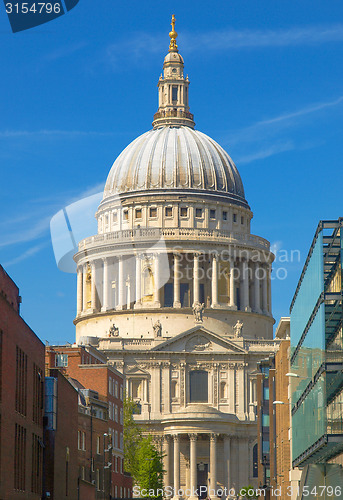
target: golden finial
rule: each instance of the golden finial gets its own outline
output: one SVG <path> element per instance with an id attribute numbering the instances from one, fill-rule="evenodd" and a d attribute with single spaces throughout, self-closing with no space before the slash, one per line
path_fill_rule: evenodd
<path id="1" fill-rule="evenodd" d="M 178 51 L 178 47 L 176 43 L 176 39 L 178 35 L 176 31 L 175 30 L 175 23 L 176 19 L 174 14 L 173 13 L 171 22 L 172 30 L 169 34 L 171 41 L 169 47 L 169 51 Z"/>

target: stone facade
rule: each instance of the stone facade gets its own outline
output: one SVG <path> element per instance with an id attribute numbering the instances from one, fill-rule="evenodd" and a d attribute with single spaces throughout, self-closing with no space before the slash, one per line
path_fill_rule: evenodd
<path id="1" fill-rule="evenodd" d="M 256 362 L 278 349 L 273 339 L 273 320 L 271 312 L 271 266 L 274 258 L 268 241 L 250 233 L 250 223 L 253 215 L 245 198 L 243 186 L 238 170 L 229 156 L 214 140 L 194 129 L 193 115 L 189 112 L 188 96 L 189 80 L 184 78 L 182 57 L 178 53 L 174 23 L 170 48 L 164 62 L 164 72 L 159 81 L 159 108 L 154 118 L 153 129 L 132 142 L 116 160 L 107 179 L 103 199 L 97 212 L 98 234 L 81 241 L 75 259 L 77 266 L 77 297 L 76 342 L 97 346 L 125 376 L 127 394 L 136 401 L 141 413 L 135 416 L 165 452 L 165 485 L 175 487 L 175 496 L 194 497 L 192 491 L 183 494 L 176 492 L 201 486 L 236 488 L 257 483 L 253 468 L 253 451 L 257 441 L 256 416 Z"/>

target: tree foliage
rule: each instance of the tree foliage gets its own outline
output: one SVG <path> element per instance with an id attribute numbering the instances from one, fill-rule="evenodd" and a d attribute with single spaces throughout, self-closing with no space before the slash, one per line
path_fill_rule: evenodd
<path id="1" fill-rule="evenodd" d="M 155 494 L 149 494 L 144 496 L 152 498 L 159 498 L 163 495 L 157 495 L 157 490 L 163 488 L 163 473 L 164 475 L 162 455 L 153 443 L 151 436 L 143 436 L 142 430 L 134 419 L 134 415 L 137 409 L 137 405 L 133 399 L 129 398 L 125 398 L 123 403 L 124 411 L 124 465 L 125 471 L 129 472 L 133 478 L 134 482 L 139 485 L 140 489 L 153 490 Z"/>

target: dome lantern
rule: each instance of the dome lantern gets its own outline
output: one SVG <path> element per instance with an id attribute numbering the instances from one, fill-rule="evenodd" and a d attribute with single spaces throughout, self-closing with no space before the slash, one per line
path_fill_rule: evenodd
<path id="1" fill-rule="evenodd" d="M 178 35 L 175 29 L 175 16 L 173 14 L 171 24 L 173 29 L 169 34 L 171 40 L 168 53 L 164 60 L 163 73 L 158 82 L 159 106 L 157 113 L 154 116 L 153 126 L 155 129 L 165 125 L 178 126 L 187 126 L 193 129 L 195 124 L 193 119 L 193 115 L 189 110 L 189 97 L 188 92 L 190 83 L 188 77 L 184 78 L 184 62 L 182 57 L 179 53 L 176 39 Z"/>

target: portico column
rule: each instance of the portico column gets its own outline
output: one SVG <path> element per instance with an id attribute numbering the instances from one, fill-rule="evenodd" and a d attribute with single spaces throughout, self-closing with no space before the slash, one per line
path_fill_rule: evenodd
<path id="1" fill-rule="evenodd" d="M 88 270 L 87 265 L 86 263 L 83 267 L 83 291 L 82 289 L 83 298 L 82 303 L 83 301 L 83 312 L 86 312 L 87 308 L 87 272 Z"/>
<path id="2" fill-rule="evenodd" d="M 91 308 L 93 312 L 95 312 L 97 308 L 97 297 L 96 280 L 97 276 L 96 275 L 96 267 L 95 262 L 92 262 L 91 267 Z"/>
<path id="3" fill-rule="evenodd" d="M 197 487 L 197 452 L 196 448 L 197 442 L 197 434 L 189 434 L 190 444 L 190 486 L 191 494 L 189 498 L 189 500 L 196 500 L 199 498 L 195 495 L 195 491 Z"/>
<path id="4" fill-rule="evenodd" d="M 82 266 L 78 266 L 77 271 L 77 315 L 80 315 L 82 311 L 83 307 L 83 271 Z"/>
<path id="5" fill-rule="evenodd" d="M 218 266 L 217 257 L 218 256 L 214 255 L 212 261 L 212 296 L 211 307 L 213 308 L 218 306 Z"/>
<path id="6" fill-rule="evenodd" d="M 141 301 L 141 260 L 139 255 L 136 255 L 136 289 L 135 306 L 133 307 L 137 308 L 141 307 L 142 302 Z"/>
<path id="7" fill-rule="evenodd" d="M 267 301 L 268 297 L 267 286 L 268 274 L 267 269 L 265 265 L 262 266 L 263 272 L 261 272 L 262 278 L 262 308 L 263 314 L 267 314 L 268 312 L 268 306 Z"/>
<path id="8" fill-rule="evenodd" d="M 224 464 L 225 470 L 224 468 L 225 485 L 223 485 L 227 487 L 228 491 L 231 489 L 231 438 L 229 435 L 225 435 L 224 438 Z"/>
<path id="9" fill-rule="evenodd" d="M 180 256 L 176 254 L 174 254 L 174 277 L 173 275 L 174 283 L 174 296 L 173 307 L 176 308 L 180 308 L 181 306 L 180 293 Z"/>
<path id="10" fill-rule="evenodd" d="M 116 308 L 117 310 L 121 310 L 123 309 L 124 301 L 124 267 L 123 258 L 120 256 L 118 259 L 118 303 Z"/>
<path id="11" fill-rule="evenodd" d="M 176 434 L 177 435 L 173 435 L 174 445 L 174 496 L 174 500 L 179 500 L 179 497 L 178 492 L 180 488 L 180 436 Z"/>
<path id="12" fill-rule="evenodd" d="M 109 308 L 109 266 L 108 259 L 104 257 L 103 262 L 103 296 L 102 311 L 107 311 Z"/>
<path id="13" fill-rule="evenodd" d="M 230 259 L 230 274 L 229 281 L 230 279 L 229 288 L 229 292 L 230 296 L 229 299 L 229 303 L 230 307 L 235 308 L 236 308 L 235 288 L 235 278 L 234 274 L 235 272 L 234 259 Z"/>
<path id="14" fill-rule="evenodd" d="M 218 435 L 213 433 L 211 434 L 210 435 L 210 465 L 211 481 L 210 483 L 211 487 L 210 498 L 217 498 L 216 491 L 217 493 L 217 452 L 216 448 L 217 444 L 217 439 Z"/>
<path id="15" fill-rule="evenodd" d="M 199 254 L 195 253 L 194 255 L 194 259 L 193 280 L 193 305 L 200 302 L 199 298 L 200 300 L 199 274 Z"/>
<path id="16" fill-rule="evenodd" d="M 254 274 L 254 311 L 257 313 L 261 313 L 261 307 L 260 286 L 260 268 L 258 263 L 256 261 L 255 265 Z"/>
<path id="17" fill-rule="evenodd" d="M 155 254 L 154 257 L 154 306 L 157 307 L 161 307 L 160 300 L 159 288 L 160 286 L 160 269 L 159 254 Z"/>
<path id="18" fill-rule="evenodd" d="M 164 458 L 163 456 L 164 468 L 165 471 L 164 476 L 164 486 L 167 487 L 171 486 L 170 479 L 170 454 L 171 456 L 170 450 L 171 446 L 170 445 L 171 440 L 169 435 L 164 435 L 163 438 L 163 450 Z"/>

